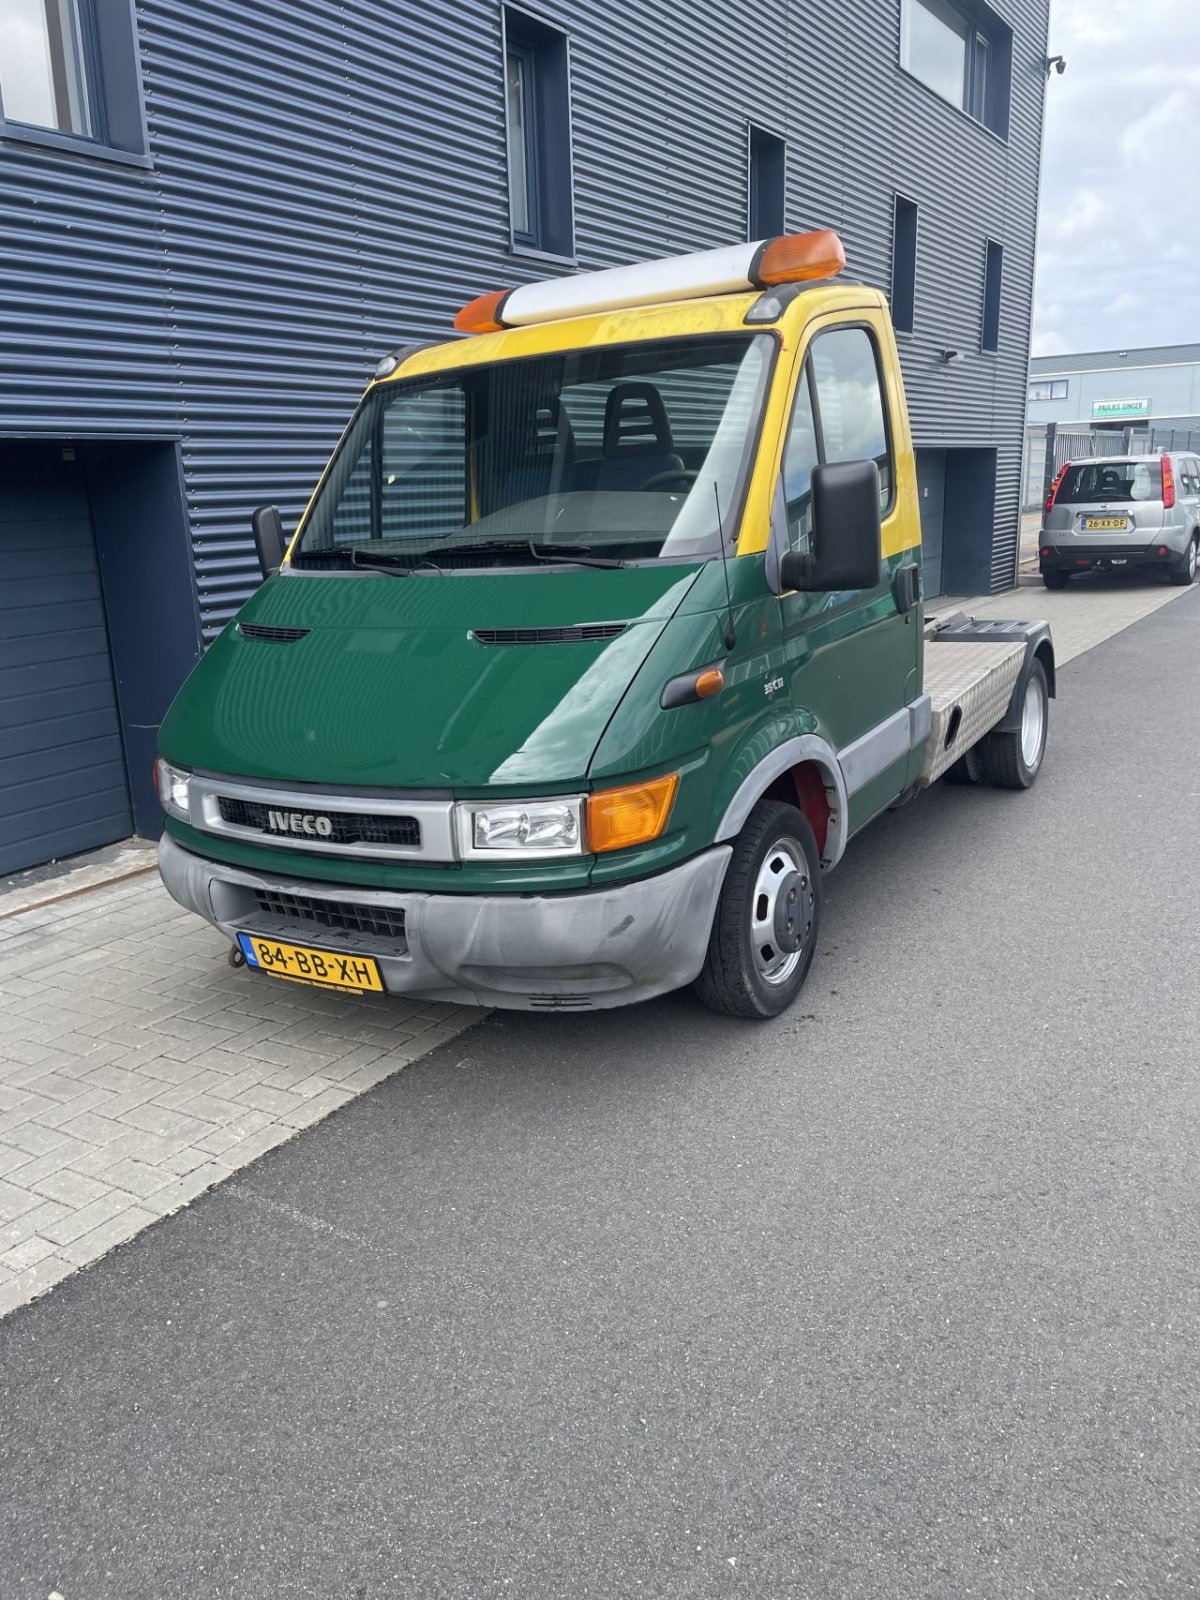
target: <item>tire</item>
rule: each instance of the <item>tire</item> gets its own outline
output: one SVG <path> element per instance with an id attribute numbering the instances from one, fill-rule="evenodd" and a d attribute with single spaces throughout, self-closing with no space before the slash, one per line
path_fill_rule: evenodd
<path id="1" fill-rule="evenodd" d="M 943 781 L 952 786 L 967 786 L 978 785 L 982 780 L 979 770 L 976 749 L 970 748 L 943 773 Z"/>
<path id="2" fill-rule="evenodd" d="M 781 1014 L 795 999 L 807 976 L 818 939 L 822 893 L 820 856 L 811 827 L 797 807 L 774 801 L 762 801 L 753 809 L 735 844 L 715 913 L 704 967 L 694 986 L 700 1001 L 716 1012 L 747 1019 L 767 1019 Z M 775 935 L 783 920 L 798 910 L 804 924 L 783 937 L 797 940 L 796 949 L 782 948 Z"/>
<path id="3" fill-rule="evenodd" d="M 989 732 L 976 748 L 978 765 L 983 780 L 994 787 L 1010 789 L 1028 789 L 1035 780 L 1043 762 L 1048 728 L 1048 688 L 1045 670 L 1040 660 L 1035 658 L 1020 688 L 1022 712 L 1021 726 L 1015 732 Z"/>
<path id="4" fill-rule="evenodd" d="M 1071 574 L 1065 571 L 1054 569 L 1047 569 L 1042 574 L 1043 582 L 1046 589 L 1053 591 L 1065 589 L 1069 583 Z"/>
<path id="5" fill-rule="evenodd" d="M 1198 556 L 1198 540 L 1194 535 L 1183 559 L 1183 565 L 1177 570 L 1173 570 L 1168 574 L 1170 583 L 1177 586 L 1187 586 L 1192 584 L 1196 576 Z"/>

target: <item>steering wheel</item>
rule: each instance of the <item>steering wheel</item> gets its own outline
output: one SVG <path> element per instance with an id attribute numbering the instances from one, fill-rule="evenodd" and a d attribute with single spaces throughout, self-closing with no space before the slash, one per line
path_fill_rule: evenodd
<path id="1" fill-rule="evenodd" d="M 681 468 L 658 472 L 639 485 L 638 492 L 650 491 L 668 483 L 677 482 L 684 480 L 695 481 L 699 476 L 699 470 Z"/>

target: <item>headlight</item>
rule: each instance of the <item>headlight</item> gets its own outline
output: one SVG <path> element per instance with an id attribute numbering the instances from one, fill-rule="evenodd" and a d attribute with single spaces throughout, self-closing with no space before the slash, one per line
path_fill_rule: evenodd
<path id="1" fill-rule="evenodd" d="M 190 772 L 173 766 L 160 757 L 155 761 L 155 779 L 158 796 L 165 812 L 184 821 L 190 821 L 189 786 Z"/>
<path id="2" fill-rule="evenodd" d="M 578 856 L 584 853 L 582 817 L 584 802 L 580 795 L 537 801 L 465 802 L 458 805 L 460 851 L 463 859 L 535 859 L 541 857 Z"/>

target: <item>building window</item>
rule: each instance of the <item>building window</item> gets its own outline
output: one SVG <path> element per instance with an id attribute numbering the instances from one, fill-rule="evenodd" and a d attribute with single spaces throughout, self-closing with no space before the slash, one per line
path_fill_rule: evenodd
<path id="1" fill-rule="evenodd" d="M 999 341 L 1003 263 L 1003 250 L 1001 245 L 989 239 L 986 243 L 985 256 L 981 350 L 986 353 L 994 353 L 998 350 Z"/>
<path id="2" fill-rule="evenodd" d="M 0 0 L 0 136 L 102 153 L 119 151 L 141 156 L 146 144 L 132 0 Z"/>
<path id="3" fill-rule="evenodd" d="M 1069 394 L 1069 380 L 1042 380 L 1031 382 L 1029 386 L 1028 398 L 1031 402 L 1067 399 Z"/>
<path id="4" fill-rule="evenodd" d="M 570 257 L 574 252 L 571 157 L 569 58 L 567 36 L 517 11 L 505 8 L 505 90 L 510 222 L 513 247 Z"/>
<path id="5" fill-rule="evenodd" d="M 1012 32 L 979 0 L 903 0 L 901 31 L 901 65 L 930 88 L 999 135 L 1007 139 L 1012 46 Z"/>
<path id="6" fill-rule="evenodd" d="M 0 0 L 0 84 L 6 120 L 88 137 L 91 130 L 79 10 L 73 0 Z"/>
<path id="7" fill-rule="evenodd" d="M 891 296 L 891 312 L 893 324 L 897 331 L 912 332 L 914 327 L 918 212 L 916 204 L 896 194 L 894 208 L 893 249 Z"/>
<path id="8" fill-rule="evenodd" d="M 786 182 L 786 145 L 784 140 L 754 125 L 748 126 L 748 239 L 754 241 L 777 237 L 785 232 Z"/>

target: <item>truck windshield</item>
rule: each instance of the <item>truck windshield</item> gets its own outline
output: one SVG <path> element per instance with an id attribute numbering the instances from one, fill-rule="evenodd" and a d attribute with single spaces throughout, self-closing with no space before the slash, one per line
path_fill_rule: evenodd
<path id="1" fill-rule="evenodd" d="M 292 559 L 299 568 L 381 567 L 403 571 L 559 562 L 609 565 L 630 561 L 699 559 L 718 551 L 718 528 L 728 540 L 736 529 L 775 346 L 771 334 L 702 337 L 575 351 L 462 368 L 430 377 L 381 385 L 365 397 L 305 522 Z"/>
<path id="2" fill-rule="evenodd" d="M 1159 461 L 1097 461 L 1075 464 L 1068 468 L 1057 496 L 1057 501 L 1064 503 L 1162 500 L 1162 473 Z"/>

